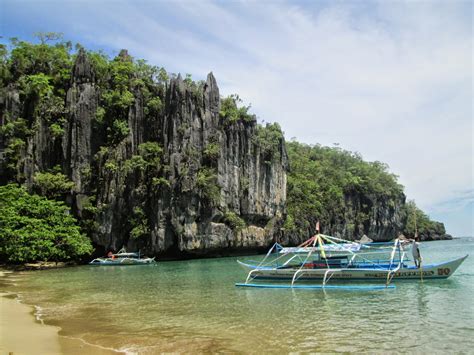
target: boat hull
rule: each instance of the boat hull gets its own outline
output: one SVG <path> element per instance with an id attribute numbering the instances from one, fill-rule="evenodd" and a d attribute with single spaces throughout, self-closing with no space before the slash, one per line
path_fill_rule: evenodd
<path id="1" fill-rule="evenodd" d="M 251 271 L 251 279 L 288 280 L 292 280 L 298 270 L 297 280 L 323 280 L 325 275 L 333 280 L 387 280 L 388 270 L 384 270 L 373 268 L 345 268 L 337 269 L 317 268 L 313 269 L 285 268 L 279 268 L 261 267 L 254 265 L 246 264 L 239 261 L 239 264 L 244 267 L 247 271 Z M 466 256 L 443 263 L 426 265 L 421 268 L 417 268 L 414 266 L 403 267 L 393 273 L 393 280 L 426 279 L 445 279 L 451 276 L 467 257 Z M 332 271 L 327 273 L 328 269 Z"/>
<path id="2" fill-rule="evenodd" d="M 89 265 L 98 266 L 120 266 L 141 265 L 147 265 L 154 264 L 156 263 L 154 259 L 155 258 L 139 259 L 124 258 L 124 259 L 115 260 L 107 259 L 95 259 L 89 263 Z"/>
<path id="3" fill-rule="evenodd" d="M 338 285 L 293 285 L 271 284 L 264 284 L 242 283 L 236 283 L 235 285 L 236 287 L 259 288 L 282 289 L 294 289 L 325 290 L 344 290 L 363 291 L 361 290 L 369 291 L 395 289 L 394 285 Z"/>

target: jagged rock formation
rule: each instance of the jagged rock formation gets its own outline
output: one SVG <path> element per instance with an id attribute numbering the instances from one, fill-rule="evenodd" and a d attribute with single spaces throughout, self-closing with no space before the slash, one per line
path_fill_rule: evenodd
<path id="1" fill-rule="evenodd" d="M 395 197 L 388 199 L 366 196 L 362 194 L 348 192 L 345 197 L 345 202 L 346 208 L 343 219 L 336 223 L 332 227 L 334 235 L 338 235 L 345 239 L 353 240 L 358 239 L 365 235 L 370 237 L 373 241 L 386 241 L 391 240 L 398 236 L 403 229 L 406 221 L 406 217 L 403 211 L 403 207 L 405 202 L 405 195 L 402 193 Z M 356 225 L 353 221 L 359 221 L 358 215 L 363 214 L 368 217 Z"/>
<path id="2" fill-rule="evenodd" d="M 107 250 L 118 250 L 123 246 L 152 255 L 178 257 L 193 255 L 226 254 L 265 248 L 277 240 L 283 243 L 299 243 L 314 233 L 314 223 L 320 219 L 324 233 L 352 240 L 360 239 L 364 234 L 376 241 L 391 240 L 406 229 L 405 197 L 402 190 L 388 193 L 379 187 L 376 193 L 360 181 L 348 181 L 336 155 L 328 176 L 321 172 L 320 185 L 321 191 L 316 191 L 310 186 L 307 195 L 304 184 L 313 184 L 313 173 L 303 172 L 303 185 L 298 187 L 298 181 L 288 184 L 296 188 L 287 203 L 288 149 L 278 125 L 259 126 L 256 119 L 230 101 L 221 98 L 214 75 L 210 73 L 205 82 L 197 83 L 180 76 L 156 80 L 152 67 L 134 62 L 124 49 L 115 59 L 101 64 L 101 60 L 81 48 L 72 64 L 69 53 L 57 64 L 55 52 L 68 53 L 65 47 L 49 47 L 51 57 L 39 66 L 19 56 L 0 69 L 2 87 L 0 93 L 0 184 L 14 180 L 41 194 L 51 190 L 51 197 L 66 200 L 79 220 L 83 229 L 92 239 L 99 255 Z M 444 226 L 437 224 L 420 236 L 425 240 L 446 238 Z M 319 160 L 317 151 L 308 155 L 300 167 Z M 295 210 L 293 225 L 286 217 L 289 207 Z"/>
<path id="3" fill-rule="evenodd" d="M 321 225 L 321 233 L 348 240 L 359 240 L 365 236 L 376 242 L 381 241 L 389 241 L 395 238 L 403 231 L 406 224 L 406 214 L 404 210 L 405 196 L 402 192 L 397 196 L 387 198 L 360 193 L 356 191 L 346 191 L 343 197 L 343 208 L 340 212 L 329 209 L 321 213 L 317 213 L 303 218 L 307 226 L 298 230 L 292 230 L 284 231 L 284 241 L 294 244 L 301 242 L 301 234 L 308 236 L 314 234 L 315 225 L 318 220 Z"/>
<path id="4" fill-rule="evenodd" d="M 187 83 L 179 76 L 172 79 L 158 95 L 164 106 L 155 114 L 146 114 L 142 91 L 133 87 L 133 101 L 128 109 L 128 135 L 115 144 L 109 144 L 106 129 L 98 124 L 96 118 L 102 94 L 92 65 L 85 51 L 81 50 L 78 54 L 72 69 L 71 81 L 65 99 L 64 111 L 67 117 L 61 137 L 53 138 L 45 119 L 34 114 L 34 107 L 25 117 L 34 117 L 40 128 L 26 140 L 17 163 L 17 179 L 32 187 L 36 172 L 49 170 L 59 163 L 66 176 L 75 183 L 75 188 L 68 197 L 76 215 L 94 228 L 90 228 L 91 237 L 101 251 L 111 249 L 116 250 L 124 246 L 151 254 L 177 256 L 212 253 L 228 254 L 233 251 L 266 247 L 278 236 L 285 213 L 287 159 L 283 137 L 277 143 L 275 158 L 270 161 L 264 157 L 256 137 L 258 128 L 255 120 L 228 123 L 220 114 L 220 96 L 216 81 L 211 72 L 201 89 Z M 20 115 L 18 93 L 13 86 L 3 98 L 2 112 L 8 112 L 10 122 Z M 149 142 L 157 155 L 150 161 L 144 160 Z M 232 218 L 245 223 L 237 228 L 232 222 Z M 211 146 L 216 151 L 208 153 Z"/>
<path id="5" fill-rule="evenodd" d="M 429 221 L 429 228 L 422 228 L 418 231 L 418 235 L 421 241 L 428 241 L 445 240 L 449 240 L 453 239 L 452 235 L 446 233 L 445 227 L 443 223 L 435 221 Z M 413 233 L 409 233 L 405 231 L 406 235 L 412 238 L 414 237 Z"/>
<path id="6" fill-rule="evenodd" d="M 87 193 L 84 183 L 85 178 L 84 174 L 89 170 L 92 163 L 93 154 L 98 150 L 99 137 L 94 137 L 92 124 L 97 111 L 99 96 L 99 91 L 96 86 L 94 70 L 84 50 L 80 50 L 72 70 L 71 86 L 67 92 L 66 99 L 66 106 L 68 114 L 68 118 L 65 123 L 64 130 L 64 134 L 62 138 L 62 148 L 63 152 L 62 161 L 62 165 L 65 172 L 76 185 L 75 192 L 81 194 Z"/>
<path id="7" fill-rule="evenodd" d="M 365 162 L 359 154 L 343 150 L 337 147 L 311 146 L 293 141 L 287 143 L 290 166 L 288 176 L 287 218 L 284 227 L 284 238 L 294 244 L 301 240 L 301 235 L 308 236 L 313 235 L 316 222 L 319 221 L 322 233 L 349 240 L 358 240 L 365 235 L 375 241 L 390 241 L 402 233 L 413 238 L 416 229 L 422 240 L 432 240 L 434 235 L 438 239 L 447 239 L 451 237 L 445 234 L 443 223 L 431 221 L 428 216 L 418 209 L 413 201 L 406 202 L 406 197 L 396 177 L 388 171 L 388 166 L 380 162 Z"/>

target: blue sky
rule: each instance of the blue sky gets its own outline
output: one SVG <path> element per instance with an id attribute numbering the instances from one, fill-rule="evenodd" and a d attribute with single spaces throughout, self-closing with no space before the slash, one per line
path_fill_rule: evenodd
<path id="1" fill-rule="evenodd" d="M 66 1 L 0 0 L 1 36 L 33 40 L 33 33 L 40 31 L 63 32 L 66 39 L 80 43 L 91 49 L 103 49 L 112 56 L 124 47 L 135 57 L 145 59 L 172 72 L 191 73 L 194 79 L 202 79 L 211 71 L 215 73 L 222 95 L 238 93 L 259 117 L 260 121 L 280 123 L 288 139 L 295 137 L 302 142 L 329 145 L 337 143 L 343 148 L 359 152 L 368 160 L 379 160 L 387 163 L 405 187 L 407 195 L 434 218 L 444 222 L 449 232 L 457 236 L 474 235 L 473 216 L 474 189 L 473 184 L 473 30 L 472 23 L 473 3 L 469 1 L 178 1 L 98 1 L 86 0 Z"/>

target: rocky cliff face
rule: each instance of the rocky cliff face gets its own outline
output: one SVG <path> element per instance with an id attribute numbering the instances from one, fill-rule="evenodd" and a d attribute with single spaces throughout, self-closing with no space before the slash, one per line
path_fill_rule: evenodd
<path id="1" fill-rule="evenodd" d="M 97 111 L 99 98 L 99 91 L 95 83 L 95 75 L 94 70 L 84 51 L 81 51 L 76 60 L 73 67 L 72 72 L 71 86 L 67 92 L 65 104 L 68 116 L 64 126 L 64 133 L 62 137 L 62 167 L 66 174 L 75 184 L 75 193 L 80 194 L 88 194 L 85 175 L 91 169 L 93 154 L 98 150 L 100 142 L 100 138 L 94 134 L 93 121 Z"/>
<path id="2" fill-rule="evenodd" d="M 357 193 L 346 193 L 345 198 L 346 210 L 344 214 L 344 218 L 333 226 L 334 230 L 334 234 L 339 234 L 342 238 L 352 240 L 359 239 L 364 235 L 375 241 L 388 241 L 393 239 L 399 235 L 403 229 L 406 217 L 403 211 L 403 206 L 405 202 L 405 195 L 402 193 L 395 198 L 387 199 L 367 196 Z M 362 214 L 365 218 L 359 218 Z"/>
<path id="3" fill-rule="evenodd" d="M 323 233 L 351 240 L 360 239 L 364 234 L 376 241 L 391 240 L 402 232 L 409 235 L 414 225 L 408 228 L 404 190 L 382 165 L 364 162 L 361 157 L 341 150 L 318 146 L 308 146 L 295 142 L 286 143 L 278 124 L 260 126 L 246 108 L 238 107 L 234 98 L 221 98 L 214 76 L 210 73 L 205 82 L 195 83 L 190 78 L 172 77 L 139 61 L 133 61 L 125 50 L 112 60 L 80 50 L 72 63 L 67 46 L 32 45 L 20 42 L 21 50 L 0 67 L 0 185 L 15 180 L 31 190 L 53 198 L 66 200 L 97 248 L 98 254 L 124 247 L 157 256 L 184 257 L 191 255 L 227 254 L 264 248 L 276 241 L 288 244 L 298 244 L 313 234 L 316 221 L 320 220 Z M 424 225 L 421 240 L 448 239 L 442 223 L 432 222 L 418 210 Z M 287 180 L 288 162 L 287 148 L 292 165 Z"/>
<path id="4" fill-rule="evenodd" d="M 325 227 L 325 233 L 348 240 L 359 240 L 365 236 L 376 242 L 390 241 L 401 235 L 410 238 L 415 238 L 414 232 L 408 226 L 408 220 L 411 215 L 412 211 L 407 209 L 406 198 L 405 194 L 401 192 L 395 196 L 391 196 L 390 198 L 361 193 L 356 191 L 347 191 L 344 196 L 344 210 L 343 214 L 334 213 L 335 218 L 331 219 Z M 427 216 L 423 214 L 417 218 L 419 226 L 417 234 L 421 241 L 446 240 L 452 239 L 451 235 L 447 234 L 443 223 L 429 220 Z"/>
<path id="5" fill-rule="evenodd" d="M 365 236 L 374 241 L 389 241 L 402 234 L 406 221 L 406 215 L 403 208 L 405 201 L 405 197 L 403 193 L 396 198 L 381 198 L 351 191 L 344 194 L 343 201 L 343 209 L 338 211 L 328 210 L 320 214 L 316 213 L 306 218 L 304 222 L 306 227 L 295 231 L 290 229 L 284 231 L 283 242 L 295 244 L 300 243 L 306 238 L 314 234 L 316 222 L 320 222 L 321 233 L 343 239 L 348 240 L 359 240 Z"/>
<path id="6" fill-rule="evenodd" d="M 29 120 L 32 131 L 14 153 L 7 137 L 2 137 L 0 151 L 18 154 L 14 164 L 2 155 L 4 171 L 31 188 L 35 184 L 35 173 L 46 171 L 58 165 L 75 186 L 66 197 L 101 252 L 105 250 L 117 250 L 123 246 L 131 250 L 139 249 L 148 254 L 178 256 L 213 253 L 228 254 L 234 251 L 266 247 L 278 236 L 285 213 L 287 156 L 283 136 L 278 141 L 272 159 L 266 157 L 257 138 L 258 126 L 254 119 L 249 121 L 238 120 L 230 122 L 220 115 L 220 96 L 215 77 L 210 72 L 205 83 L 199 86 L 185 81 L 179 76 L 170 80 L 154 94 L 162 104 L 157 110 L 150 110 L 140 87 L 132 87 L 133 99 L 126 109 L 127 128 L 123 137 L 110 144 L 110 133 L 97 118 L 104 90 L 96 81 L 95 68 L 85 52 L 81 49 L 72 68 L 70 85 L 64 98 L 64 110 L 65 121 L 61 135 L 53 135 L 46 119 L 35 113 L 37 103 L 21 102 L 18 88 L 11 86 L 2 96 L 2 116 L 8 115 L 9 123 L 26 116 Z"/>
<path id="7" fill-rule="evenodd" d="M 286 142 L 289 158 L 287 216 L 284 226 L 284 240 L 295 244 L 315 233 L 315 224 L 319 220 L 322 233 L 348 240 L 358 240 L 365 236 L 375 241 L 389 241 L 403 234 L 409 237 L 413 237 L 416 229 L 422 240 L 449 239 L 442 223 L 431 221 L 429 217 L 420 210 L 413 201 L 407 201 L 402 187 L 398 182 L 396 176 L 390 173 L 387 165 L 380 162 L 367 162 L 357 153 L 346 151 L 338 147 L 329 147 L 303 144 L 295 141 Z"/>

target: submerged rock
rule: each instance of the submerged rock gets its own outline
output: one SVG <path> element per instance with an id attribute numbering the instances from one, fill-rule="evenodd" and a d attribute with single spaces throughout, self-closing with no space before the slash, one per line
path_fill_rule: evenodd
<path id="1" fill-rule="evenodd" d="M 365 235 L 363 235 L 361 239 L 357 242 L 362 243 L 369 243 L 373 242 L 373 240 Z"/>

